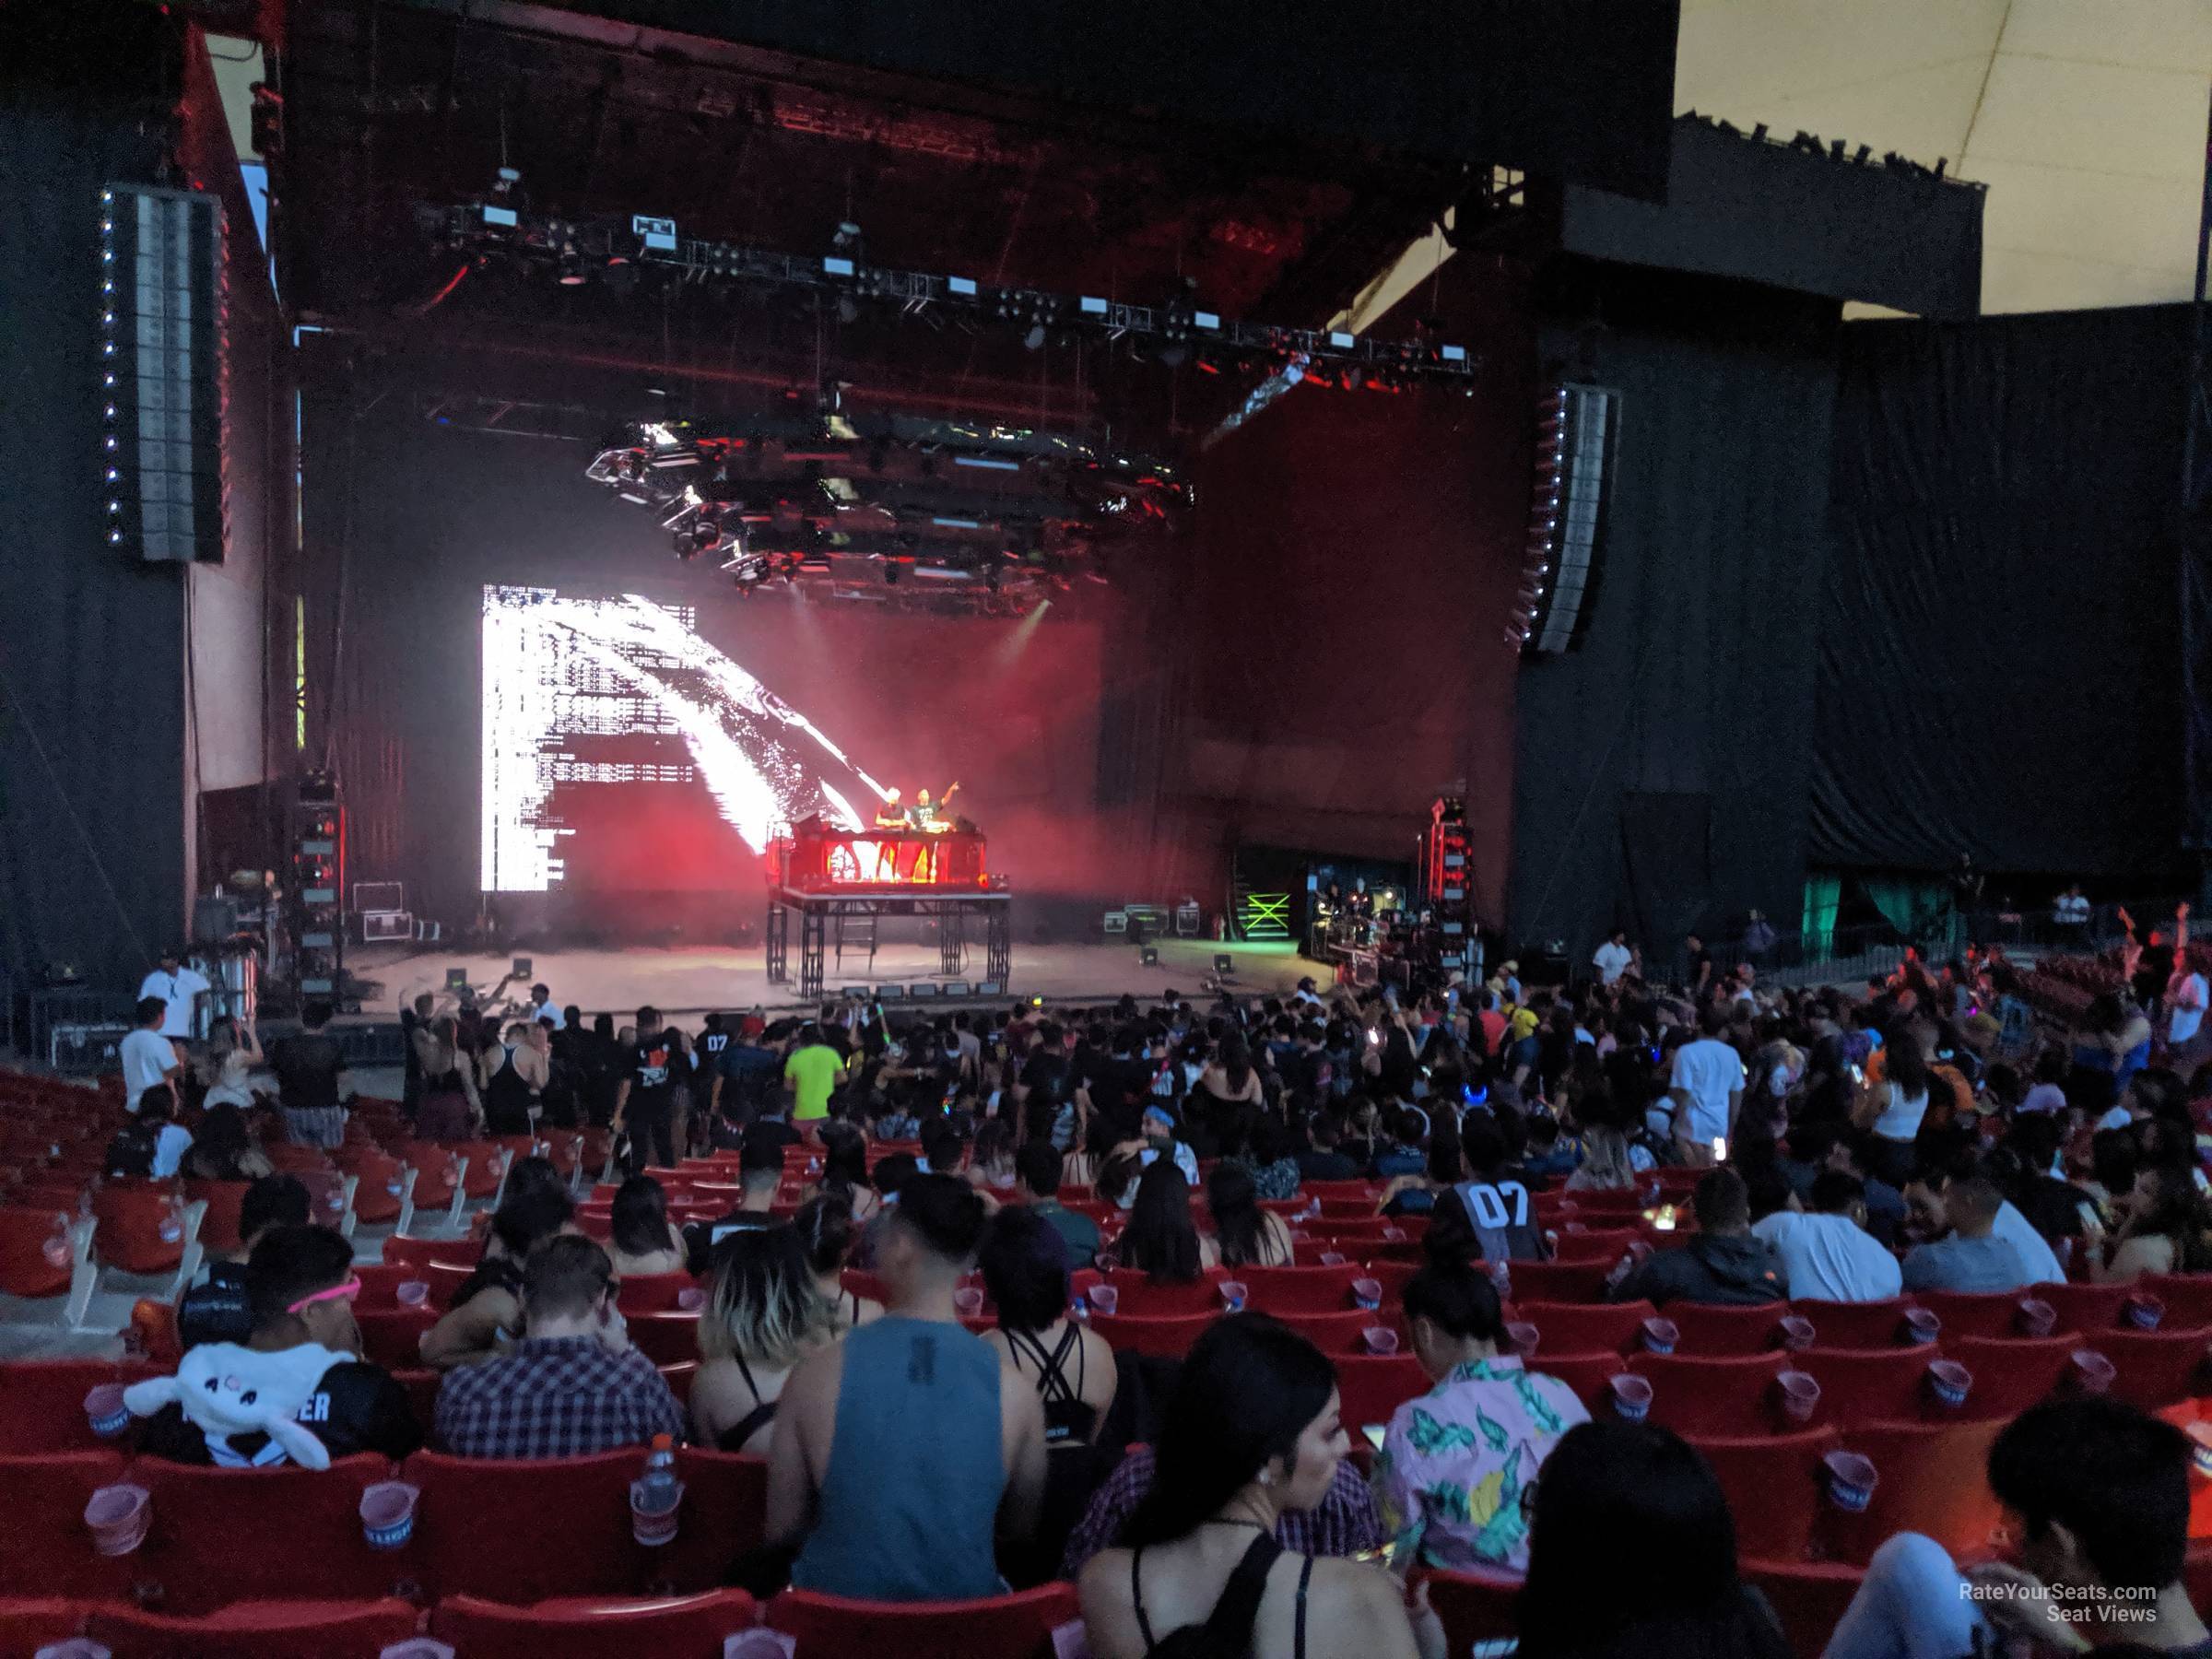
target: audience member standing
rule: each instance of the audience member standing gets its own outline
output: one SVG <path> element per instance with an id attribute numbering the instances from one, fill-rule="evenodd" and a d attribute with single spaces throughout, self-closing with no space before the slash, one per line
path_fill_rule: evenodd
<path id="1" fill-rule="evenodd" d="M 124 1081 L 126 1112 L 136 1112 L 147 1090 L 159 1088 L 172 1092 L 183 1069 L 173 1042 L 160 1031 L 166 1006 L 159 996 L 147 995 L 140 998 L 135 1008 L 136 1027 L 124 1038 L 118 1049 Z"/>
<path id="2" fill-rule="evenodd" d="M 347 1114 L 343 1102 L 354 1093 L 343 1048 L 325 1030 L 333 1014 L 329 1002 L 316 1000 L 302 1006 L 302 1032 L 277 1039 L 269 1045 L 269 1062 L 277 1080 L 288 1144 L 333 1149 L 343 1144 Z"/>
<path id="3" fill-rule="evenodd" d="M 156 969 L 145 976 L 138 992 L 139 998 L 159 997 L 163 1001 L 163 1018 L 159 1029 L 162 1035 L 178 1041 L 192 1041 L 197 1035 L 198 1001 L 211 991 L 210 982 L 195 969 L 182 963 L 179 950 L 165 947 Z"/>
<path id="4" fill-rule="evenodd" d="M 630 1139 L 629 1171 L 633 1174 L 642 1174 L 649 1159 L 659 1167 L 675 1168 L 677 1162 L 674 1142 L 674 1050 L 663 1029 L 659 1011 L 649 1006 L 637 1010 L 635 1037 L 627 1054 L 627 1067 L 616 1097 L 612 1129 L 618 1135 L 627 1127 Z"/>
<path id="5" fill-rule="evenodd" d="M 982 1242 L 987 1215 L 983 1199 L 957 1176 L 916 1175 L 902 1184 L 877 1246 L 877 1271 L 889 1288 L 889 1312 L 799 1363 L 783 1389 L 791 1404 L 778 1413 L 771 1455 L 767 1535 L 802 1544 L 793 1570 L 794 1585 L 833 1594 L 897 1601 L 950 1600 L 994 1594 L 1002 1583 L 994 1554 L 994 1523 L 1011 1539 L 1030 1536 L 1036 1525 L 1046 1477 L 1045 1417 L 1035 1387 L 1010 1373 L 998 1354 L 959 1324 L 953 1294 Z"/>
<path id="6" fill-rule="evenodd" d="M 1729 1023 L 1725 1008 L 1711 1006 L 1700 1014 L 1700 1036 L 1676 1051 L 1667 1091 L 1674 1106 L 1673 1131 L 1683 1162 L 1696 1168 L 1714 1163 L 1713 1142 L 1730 1134 L 1745 1086 L 1746 1073 L 1739 1053 L 1722 1038 Z"/>

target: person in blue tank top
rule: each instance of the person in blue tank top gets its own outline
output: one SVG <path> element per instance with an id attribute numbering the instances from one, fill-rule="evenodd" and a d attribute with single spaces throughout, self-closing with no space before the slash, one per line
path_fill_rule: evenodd
<path id="1" fill-rule="evenodd" d="M 1006 1588 L 995 1561 L 994 1535 L 1027 1538 L 1038 1524 L 1048 1470 L 1043 1406 L 1030 1380 L 1006 1374 L 999 1353 L 959 1324 L 953 1295 L 975 1257 L 988 1218 L 982 1199 L 966 1182 L 947 1175 L 916 1175 L 900 1186 L 877 1245 L 877 1270 L 889 1290 L 887 1314 L 799 1363 L 783 1385 L 770 1453 L 767 1529 L 770 1539 L 800 1546 L 791 1574 L 794 1587 L 837 1595 L 901 1602 L 983 1598 Z"/>

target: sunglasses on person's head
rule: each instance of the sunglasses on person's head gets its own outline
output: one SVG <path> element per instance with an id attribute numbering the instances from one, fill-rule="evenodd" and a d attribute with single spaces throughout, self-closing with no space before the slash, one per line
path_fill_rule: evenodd
<path id="1" fill-rule="evenodd" d="M 340 1300 L 349 1303 L 355 1300 L 361 1292 L 363 1286 L 358 1277 L 350 1277 L 343 1283 L 304 1297 L 288 1305 L 287 1312 L 296 1314 L 312 1305 L 328 1301 Z"/>

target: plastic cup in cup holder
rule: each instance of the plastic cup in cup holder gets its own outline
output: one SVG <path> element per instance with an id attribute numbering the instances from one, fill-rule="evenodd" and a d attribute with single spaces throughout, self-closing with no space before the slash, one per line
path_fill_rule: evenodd
<path id="1" fill-rule="evenodd" d="M 1370 1354 L 1381 1356 L 1394 1355 L 1398 1351 L 1399 1340 L 1397 1332 L 1389 1326 L 1371 1326 L 1364 1329 L 1361 1334 L 1363 1345 Z"/>
<path id="2" fill-rule="evenodd" d="M 1090 1307 L 1097 1313 L 1111 1317 L 1115 1314 L 1118 1305 L 1118 1288 L 1112 1285 L 1102 1283 L 1091 1287 L 1088 1293 Z"/>
<path id="3" fill-rule="evenodd" d="M 2019 1300 L 2016 1312 L 2016 1323 L 2021 1334 L 2033 1337 L 2048 1336 L 2056 1327 L 2058 1315 L 2054 1307 L 2041 1299 L 2030 1297 Z"/>
<path id="4" fill-rule="evenodd" d="M 703 1288 L 695 1285 L 683 1288 L 677 1293 L 675 1305 L 678 1312 L 695 1312 L 703 1310 L 707 1303 L 707 1292 Z"/>
<path id="5" fill-rule="evenodd" d="M 1512 1321 L 1505 1324 L 1505 1332 L 1513 1352 L 1524 1359 L 1535 1353 L 1540 1342 L 1540 1329 L 1533 1324 L 1524 1321 Z"/>
<path id="6" fill-rule="evenodd" d="M 1347 1259 L 1342 1252 L 1335 1251 L 1325 1251 L 1321 1253 L 1318 1259 L 1322 1266 L 1335 1266 L 1345 1265 Z"/>
<path id="7" fill-rule="evenodd" d="M 411 1536 L 420 1488 L 403 1481 L 382 1481 L 364 1488 L 359 1503 L 359 1512 L 366 1541 L 375 1549 L 397 1549 L 406 1544 Z"/>
<path id="8" fill-rule="evenodd" d="M 984 1302 L 984 1292 L 976 1287 L 962 1287 L 955 1290 L 954 1300 L 956 1311 L 963 1318 L 972 1318 L 981 1315 Z"/>
<path id="9" fill-rule="evenodd" d="M 2159 1328 L 2166 1312 L 2162 1299 L 2147 1292 L 2138 1292 L 2130 1296 L 2124 1304 L 2124 1312 L 2128 1324 L 2133 1328 L 2148 1331 Z"/>
<path id="10" fill-rule="evenodd" d="M 1653 1395 L 1653 1386 L 1646 1378 L 1630 1373 L 1613 1376 L 1608 1381 L 1608 1391 L 1615 1415 L 1623 1421 L 1641 1422 L 1648 1417 Z"/>
<path id="11" fill-rule="evenodd" d="M 129 1425 L 130 1414 L 124 1400 L 124 1385 L 111 1382 L 97 1385 L 85 1396 L 84 1406 L 92 1432 L 103 1439 L 112 1439 L 123 1434 Z"/>
<path id="12" fill-rule="evenodd" d="M 1926 1371 L 1928 1385 L 1936 1402 L 1947 1409 L 1957 1409 L 1965 1404 L 1972 1387 L 1973 1378 L 1968 1368 L 1954 1360 L 1939 1359 L 1930 1362 Z"/>
<path id="13" fill-rule="evenodd" d="M 1792 1314 L 1783 1317 L 1779 1323 L 1778 1329 L 1783 1348 L 1794 1352 L 1805 1351 L 1814 1347 L 1817 1340 L 1816 1327 L 1810 1320 L 1801 1315 Z"/>
<path id="14" fill-rule="evenodd" d="M 1673 1354 L 1679 1340 L 1679 1330 L 1673 1321 L 1657 1315 L 1642 1320 L 1641 1327 L 1642 1346 L 1647 1351 L 1658 1355 Z"/>
<path id="15" fill-rule="evenodd" d="M 2092 1349 L 2081 1348 L 2074 1351 L 2071 1357 L 2071 1374 L 2075 1385 L 2080 1393 L 2100 1394 L 2109 1391 L 2116 1373 L 2114 1366 L 2105 1356 Z"/>
<path id="16" fill-rule="evenodd" d="M 1818 1410 L 1821 1394 L 1820 1385 L 1811 1374 L 1803 1371 L 1784 1370 L 1777 1375 L 1780 1404 L 1784 1417 L 1792 1422 L 1801 1424 L 1811 1422 Z"/>
<path id="17" fill-rule="evenodd" d="M 147 1535 L 151 1519 L 150 1493 L 143 1487 L 125 1483 L 100 1487 L 92 1493 L 84 1512 L 85 1523 L 92 1534 L 96 1552 L 108 1558 L 135 1552 Z"/>
<path id="18" fill-rule="evenodd" d="M 1828 1497 L 1838 1509 L 1852 1512 L 1863 1512 L 1869 1507 L 1878 1480 L 1876 1465 L 1862 1454 L 1839 1450 L 1827 1453 L 1823 1460 Z"/>
<path id="19" fill-rule="evenodd" d="M 2201 1477 L 2212 1480 L 2212 1422 L 2199 1421 L 2187 1425 L 2184 1431 L 2191 1442 L 2193 1463 L 2195 1472 Z"/>
<path id="20" fill-rule="evenodd" d="M 1379 1308 L 1382 1293 L 1381 1282 L 1373 1277 L 1359 1277 L 1351 1282 L 1350 1290 L 1357 1307 L 1365 1310 L 1373 1310 Z"/>
<path id="21" fill-rule="evenodd" d="M 1941 1319 L 1934 1312 L 1917 1307 L 1905 1309 L 1902 1318 L 1902 1329 L 1908 1344 L 1916 1346 L 1936 1342 L 1941 1335 Z"/>
<path id="22" fill-rule="evenodd" d="M 400 1306 L 416 1307 L 423 1305 L 427 1300 L 430 1288 L 426 1281 L 419 1279 L 408 1279 L 400 1282 L 394 1288 L 395 1300 Z"/>
<path id="23" fill-rule="evenodd" d="M 1247 1287 L 1242 1281 L 1226 1279 L 1219 1282 L 1218 1290 L 1226 1311 L 1231 1312 L 1240 1312 L 1244 1308 L 1248 1294 Z"/>

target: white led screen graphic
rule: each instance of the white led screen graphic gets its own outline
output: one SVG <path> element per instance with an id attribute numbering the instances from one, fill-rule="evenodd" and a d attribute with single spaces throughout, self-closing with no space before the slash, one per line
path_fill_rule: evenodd
<path id="1" fill-rule="evenodd" d="M 884 791 L 807 717 L 699 633 L 689 606 L 660 605 L 634 594 L 577 596 L 541 587 L 487 586 L 482 611 L 482 889 L 494 892 L 542 892 L 572 883 L 584 864 L 597 885 L 652 886 L 658 872 L 726 860 L 731 879 L 752 874 L 752 861 L 781 827 L 813 815 L 854 829 Z"/>

